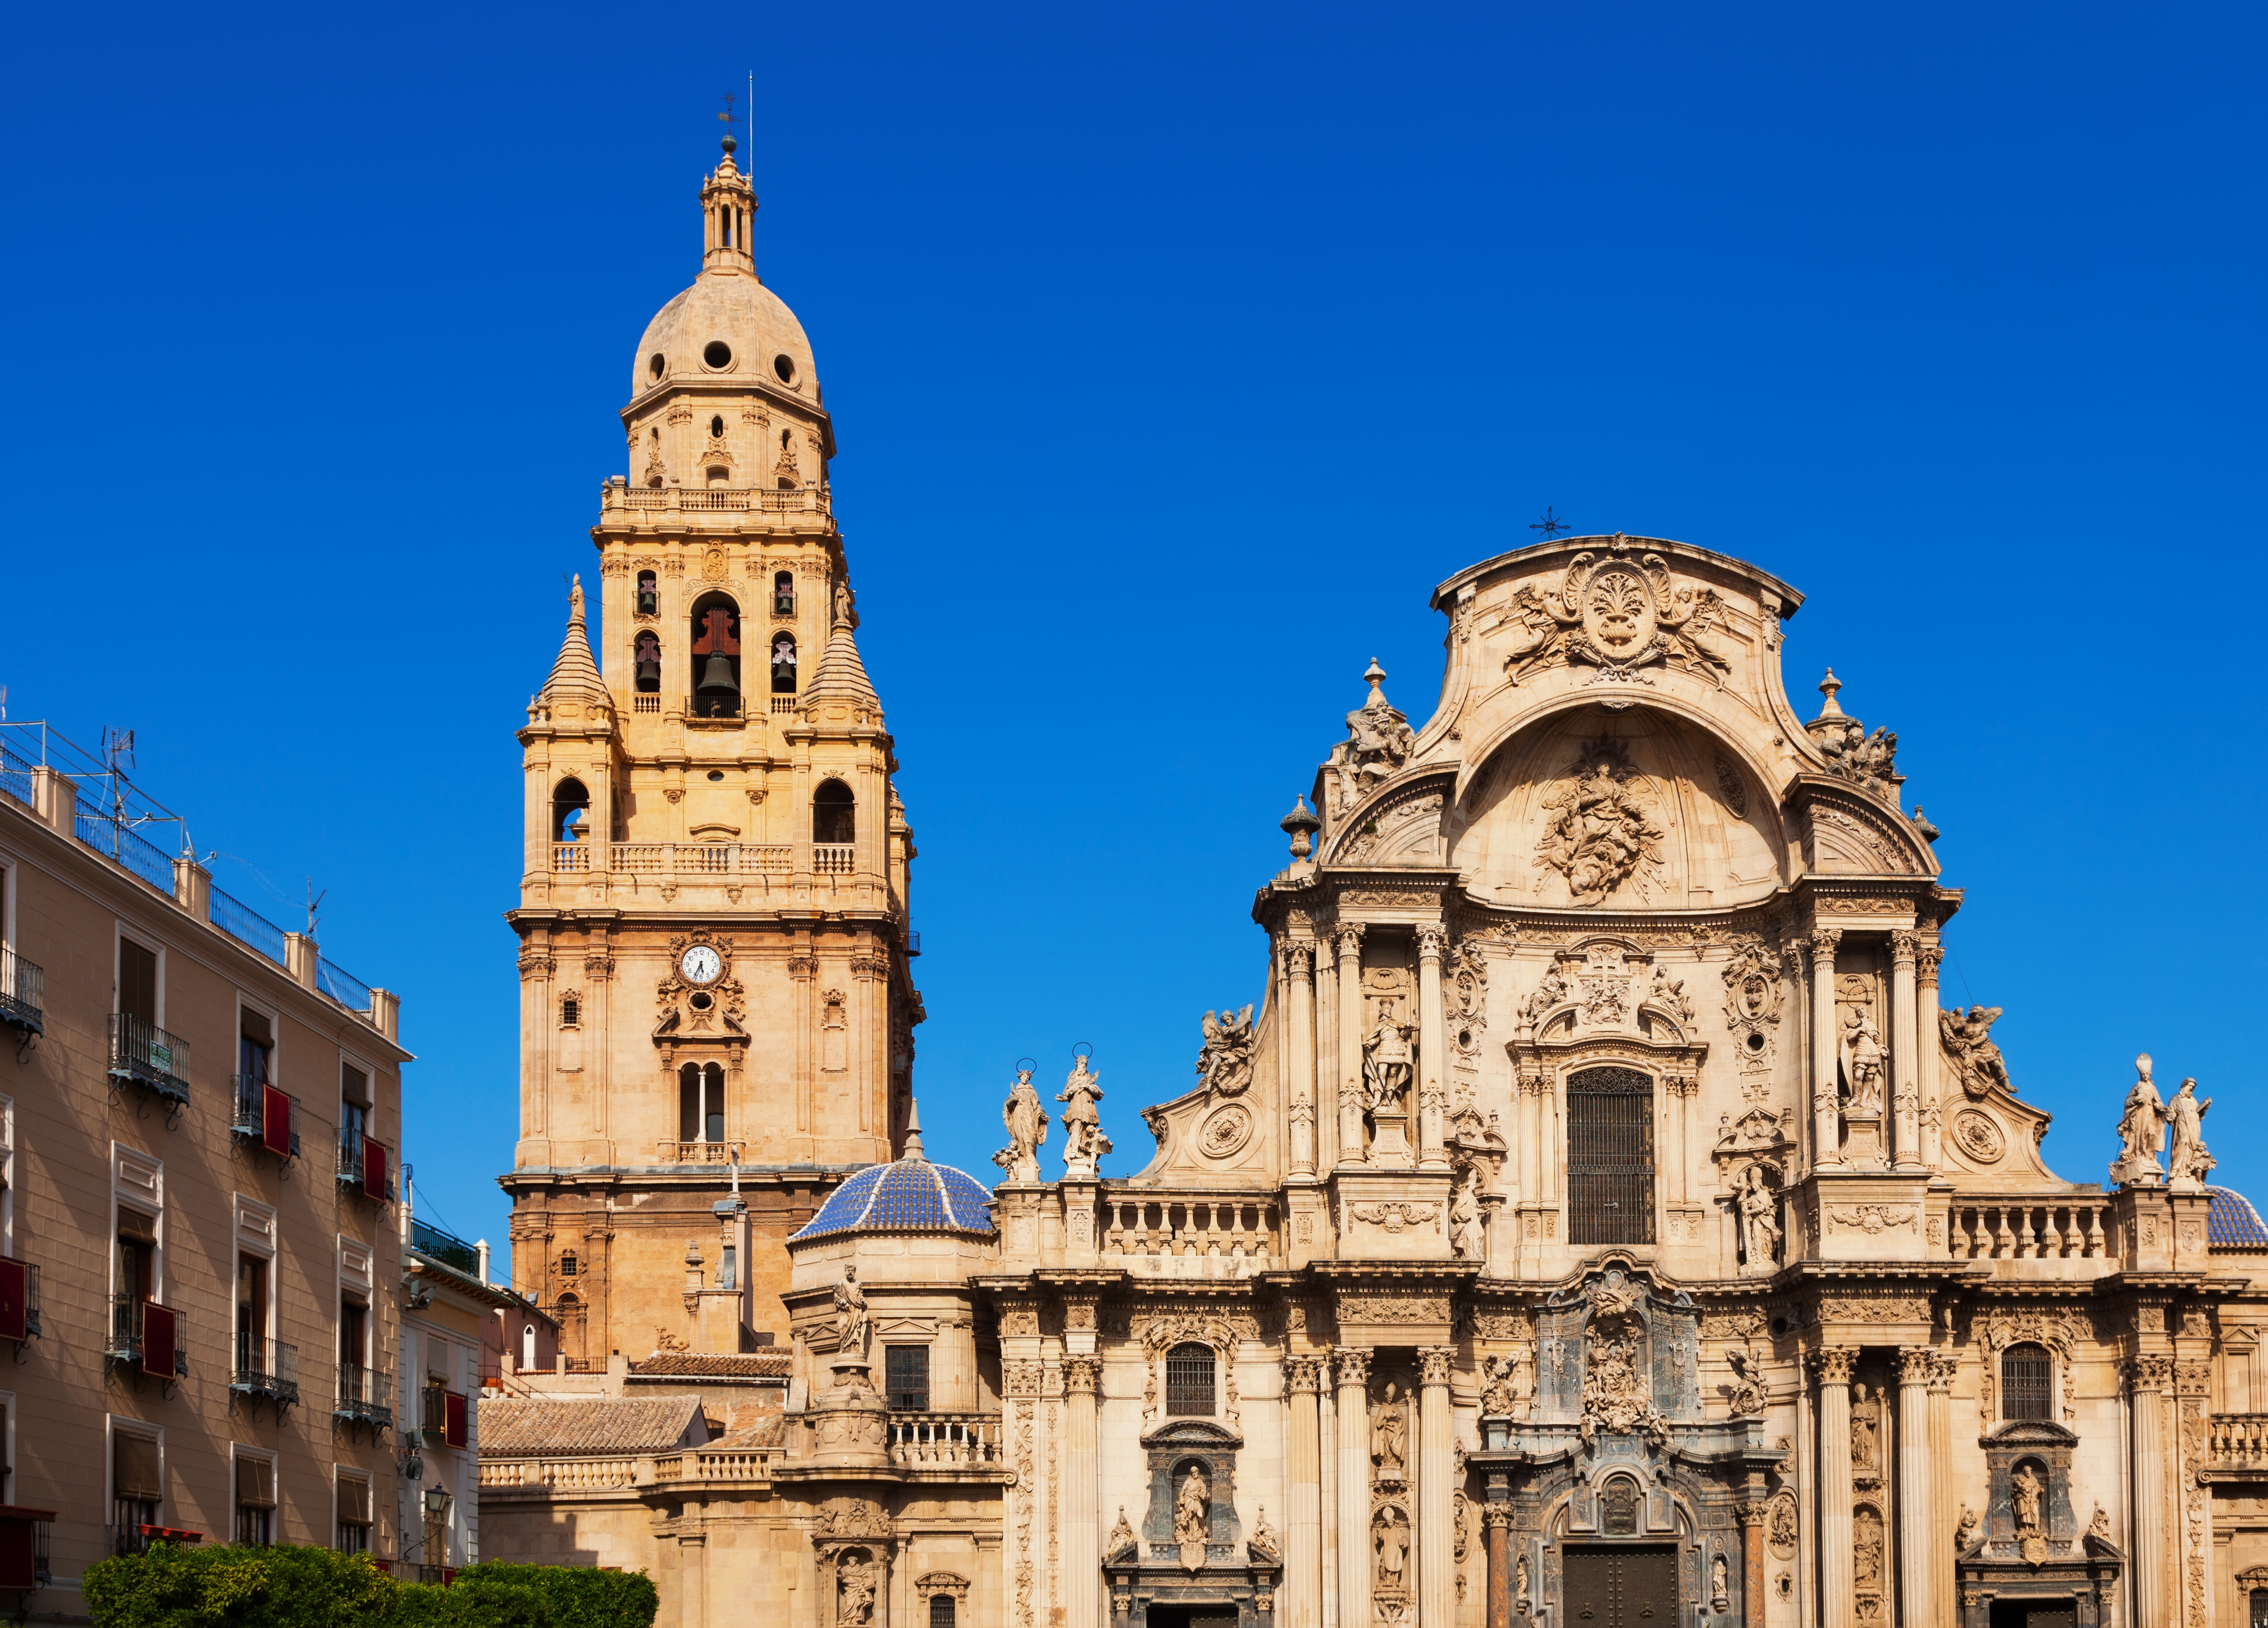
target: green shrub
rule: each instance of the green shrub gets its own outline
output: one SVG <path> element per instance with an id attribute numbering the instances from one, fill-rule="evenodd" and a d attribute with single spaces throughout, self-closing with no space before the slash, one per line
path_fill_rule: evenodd
<path id="1" fill-rule="evenodd" d="M 84 1590 L 97 1628 L 651 1628 L 658 1610 L 657 1592 L 645 1574 L 496 1563 L 466 1568 L 449 1588 L 398 1581 L 366 1558 L 304 1546 L 183 1548 L 160 1543 L 142 1556 L 105 1559 L 87 1570 Z"/>

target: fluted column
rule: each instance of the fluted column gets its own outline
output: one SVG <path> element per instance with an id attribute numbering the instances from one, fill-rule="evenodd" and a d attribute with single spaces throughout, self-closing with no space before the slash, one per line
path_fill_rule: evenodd
<path id="1" fill-rule="evenodd" d="M 2172 1358 L 2162 1354 L 2136 1358 L 2128 1366 L 2132 1444 L 2133 1529 L 2128 1552 L 2134 1579 L 2136 1624 L 2174 1623 L 2174 1567 L 2176 1562 L 2167 1518 L 2167 1456 L 2163 1415 L 2165 1398 L 2172 1376 Z"/>
<path id="2" fill-rule="evenodd" d="M 1321 1563 L 1318 1440 L 1317 1362 L 1313 1358 L 1295 1357 L 1285 1360 L 1289 1410 L 1286 1460 L 1289 1509 L 1282 1592 L 1285 1622 L 1316 1622 L 1321 1610 Z"/>
<path id="3" fill-rule="evenodd" d="M 1934 1606 L 1933 1576 L 1939 1536 L 1931 1527 L 1933 1472 L 1930 1460 L 1929 1389 L 1935 1365 L 1935 1354 L 1926 1346 L 1902 1349 L 1897 1358 L 1896 1473 L 1896 1497 L 1902 1622 L 1917 1624 L 1932 1621 Z"/>
<path id="4" fill-rule="evenodd" d="M 1367 1377 L 1370 1354 L 1366 1350 L 1342 1348 L 1336 1352 L 1337 1436 L 1339 1611 L 1341 1628 L 1369 1628 L 1372 1619 Z"/>
<path id="5" fill-rule="evenodd" d="M 1103 1586 L 1097 1519 L 1098 1480 L 1097 1425 L 1100 1358 L 1073 1355 L 1064 1358 L 1064 1370 L 1067 1397 L 1067 1424 L 1062 1533 L 1066 1583 L 1068 1628 L 1097 1628 Z"/>
<path id="6" fill-rule="evenodd" d="M 1819 929 L 1809 937 L 1812 961 L 1811 981 L 1812 1102 L 1814 1120 L 1814 1166 L 1841 1165 L 1837 1022 L 1835 1013 L 1835 957 L 1842 934 L 1838 929 Z"/>
<path id="7" fill-rule="evenodd" d="M 1284 956 L 1289 986 L 1288 1050 L 1290 1071 L 1291 1168 L 1293 1175 L 1313 1175 L 1315 1171 L 1315 1124 L 1317 1097 L 1314 1050 L 1313 983 L 1314 946 L 1308 942 L 1286 943 Z"/>
<path id="8" fill-rule="evenodd" d="M 1510 1549 L 1511 1509 L 1504 1505 L 1491 1504 L 1483 1506 L 1487 1571 L 1486 1628 L 1511 1628 L 1513 1606 Z"/>
<path id="9" fill-rule="evenodd" d="M 1934 941 L 1922 943 L 1917 957 L 1917 1026 L 1919 1032 L 1916 1057 L 1920 1123 L 1920 1150 L 1923 1165 L 1933 1170 L 1941 1168 L 1942 1107 L 1940 1101 L 1939 1057 L 1940 1053 L 1939 988 L 1939 971 L 1943 957 L 1942 947 Z"/>
<path id="10" fill-rule="evenodd" d="M 1891 1050 L 1894 1167 L 1900 1169 L 1920 1169 L 1918 1061 L 1921 1045 L 1916 996 L 1916 964 L 1919 941 L 1918 933 L 1902 930 L 1890 934 L 1892 958 L 1891 999 Z"/>
<path id="11" fill-rule="evenodd" d="M 1364 928 L 1358 924 L 1343 924 L 1335 930 L 1334 941 L 1337 954 L 1337 983 L 1339 1000 L 1338 1047 L 1339 1158 L 1341 1162 L 1363 1162 L 1367 1156 L 1363 1127 L 1362 1076 L 1361 1072 L 1363 1005 L 1360 983 L 1360 948 Z"/>
<path id="12" fill-rule="evenodd" d="M 1857 1352 L 1849 1347 L 1831 1347 L 1812 1353 L 1811 1363 L 1818 1390 L 1819 1447 L 1819 1518 L 1821 1570 L 1821 1628 L 1855 1628 L 1853 1580 L 1853 1499 L 1849 1387 Z"/>
<path id="13" fill-rule="evenodd" d="M 1423 1624 L 1454 1623 L 1453 1486 L 1454 1459 L 1449 1390 L 1451 1366 L 1455 1354 L 1453 1347 L 1419 1347 L 1420 1378 L 1418 1467 L 1418 1621 Z"/>
<path id="14" fill-rule="evenodd" d="M 1314 1038 L 1317 1050 L 1315 1108 L 1318 1168 L 1327 1172 L 1338 1162 L 1340 1143 L 1337 1109 L 1339 996 L 1336 969 L 1327 940 L 1314 945 L 1315 1001 Z"/>
<path id="15" fill-rule="evenodd" d="M 1447 927 L 1428 922 L 1416 929 L 1418 960 L 1419 1050 L 1418 1063 L 1418 1164 L 1422 1169 L 1447 1169 L 1448 1164 L 1444 1140 L 1445 1096 L 1446 1017 L 1442 981 L 1442 959 L 1447 939 Z"/>
<path id="16" fill-rule="evenodd" d="M 1928 1524 L 1932 1543 L 1933 1603 L 1926 1622 L 1949 1624 L 1955 1622 L 1956 1571 L 1950 1555 L 1956 1516 L 1953 1484 L 1954 1451 L 1952 1391 L 1959 1361 L 1950 1352 L 1939 1352 L 1933 1356 L 1929 1387 L 1929 1420 L 1931 1484 Z"/>
<path id="17" fill-rule="evenodd" d="M 1318 1523 L 1321 1534 L 1322 1628 L 1338 1628 L 1338 1498 L 1337 1494 L 1338 1470 L 1336 1413 L 1329 1359 L 1320 1357 L 1315 1359 L 1317 1387 L 1319 1484 Z"/>

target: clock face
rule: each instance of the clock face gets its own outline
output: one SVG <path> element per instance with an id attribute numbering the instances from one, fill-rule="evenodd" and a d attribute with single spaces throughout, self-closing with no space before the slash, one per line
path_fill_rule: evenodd
<path id="1" fill-rule="evenodd" d="M 685 979 L 693 983 L 704 985 L 712 982 L 720 975 L 722 969 L 721 958 L 714 948 L 707 945 L 695 945 L 684 952 L 679 965 Z"/>

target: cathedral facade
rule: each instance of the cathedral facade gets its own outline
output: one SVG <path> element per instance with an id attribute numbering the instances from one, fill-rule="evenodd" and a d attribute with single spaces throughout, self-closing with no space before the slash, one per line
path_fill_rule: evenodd
<path id="1" fill-rule="evenodd" d="M 911 1104 L 905 834 L 818 460 L 831 445 L 799 328 L 754 277 L 729 156 L 708 188 L 709 262 L 640 346 L 629 479 L 609 485 L 597 539 L 607 594 L 602 676 L 575 625 L 528 726 L 525 1134 L 513 1175 L 515 1284 L 555 1303 L 570 1278 L 589 1285 L 583 1361 L 506 1378 L 482 1413 L 486 1554 L 649 1569 L 672 1628 L 763 1618 L 806 1628 L 1225 1628 L 1449 1625 L 2239 1624 L 2268 1610 L 2267 1227 L 2213 1172 L 2194 1082 L 2105 1092 L 2123 1151 L 2102 1182 L 2062 1180 L 2039 1157 L 2046 1121 L 1991 1037 L 1995 1008 L 1941 1008 L 1937 969 L 1962 895 L 1941 880 L 1927 821 L 1904 803 L 1895 737 L 1846 713 L 1830 674 L 1807 719 L 1783 685 L 1780 638 L 1801 594 L 1745 561 L 1661 538 L 1565 537 L 1480 562 L 1433 590 L 1447 650 L 1439 701 L 1413 724 L 1377 668 L 1285 825 L 1289 856 L 1253 905 L 1268 950 L 1250 1006 L 1200 1019 L 1195 1087 L 1144 1110 L 1155 1150 L 1122 1177 L 1094 1109 L 1108 1069 L 1083 1056 L 1008 1086 L 997 1182 L 929 1162 Z M 811 681 L 721 718 L 703 707 L 704 664 L 760 622 L 824 651 Z M 561 1038 L 562 966 L 607 1013 L 581 1048 Z M 715 336 L 732 358 L 780 345 L 753 379 L 677 370 Z M 829 783 L 850 794 L 851 856 L 826 860 Z M 745 595 L 785 578 L 805 595 L 790 618 Z M 717 1068 L 723 1124 L 683 1117 Z M 637 688 L 651 630 L 664 686 Z"/>

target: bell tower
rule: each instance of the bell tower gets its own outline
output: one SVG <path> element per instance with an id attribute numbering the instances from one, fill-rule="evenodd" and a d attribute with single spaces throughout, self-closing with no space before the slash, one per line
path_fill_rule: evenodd
<path id="1" fill-rule="evenodd" d="M 521 980 L 520 1138 L 511 1173 L 512 1284 L 561 1315 L 563 1352 L 592 1366 L 659 1350 L 733 1349 L 784 1331 L 784 1243 L 850 1172 L 897 1154 L 911 1100 L 912 1028 L 923 1013 L 910 979 L 909 869 L 916 850 L 893 785 L 894 745 L 854 639 L 858 621 L 827 474 L 835 443 L 808 339 L 792 313 L 759 279 L 749 239 L 757 202 L 727 138 L 703 188 L 701 274 L 651 320 L 635 354 L 624 424 L 629 468 L 605 482 L 594 528 L 600 613 L 594 638 L 578 578 L 561 650 L 521 728 L 525 801 L 522 899 L 512 913 Z"/>

